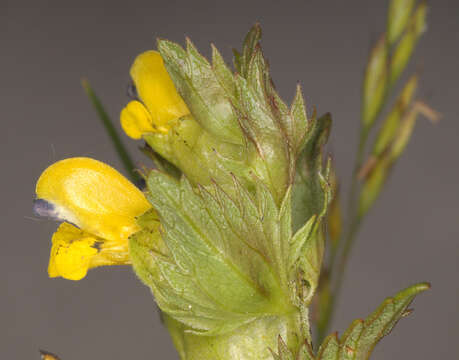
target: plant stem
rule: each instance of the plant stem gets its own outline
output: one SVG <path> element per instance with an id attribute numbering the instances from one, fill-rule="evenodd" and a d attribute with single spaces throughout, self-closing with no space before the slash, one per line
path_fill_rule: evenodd
<path id="1" fill-rule="evenodd" d="M 327 310 L 325 323 L 318 330 L 318 344 L 322 343 L 329 330 L 330 323 L 335 312 L 336 302 L 339 297 L 343 282 L 346 268 L 350 253 L 360 226 L 362 218 L 359 214 L 358 207 L 359 182 L 358 177 L 359 171 L 363 163 L 365 152 L 365 148 L 368 136 L 368 129 L 361 127 L 359 142 L 352 177 L 348 207 L 348 220 L 346 230 L 341 236 L 339 248 L 331 257 L 329 267 L 331 276 L 333 281 L 332 294 L 330 301 L 330 305 Z"/>

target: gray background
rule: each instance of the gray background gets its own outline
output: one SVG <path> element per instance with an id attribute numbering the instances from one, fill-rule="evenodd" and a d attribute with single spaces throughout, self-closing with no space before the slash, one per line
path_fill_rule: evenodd
<path id="1" fill-rule="evenodd" d="M 348 179 L 356 145 L 361 77 L 369 46 L 385 25 L 386 1 L 311 0 L 274 2 L 241 0 L 227 1 L 14 1 L 0 3 L 1 133 L 1 229 L 2 235 L 0 267 L 0 352 L 3 359 L 38 359 L 37 348 L 43 348 L 58 353 L 65 360 L 98 359 L 176 359 L 168 334 L 163 330 L 148 290 L 135 277 L 129 268 L 104 268 L 91 271 L 87 278 L 79 282 L 48 278 L 46 273 L 51 235 L 58 224 L 35 218 L 31 213 L 35 181 L 43 169 L 54 161 L 71 156 L 91 156 L 119 168 L 120 164 L 103 130 L 79 85 L 80 77 L 88 76 L 115 119 L 127 99 L 125 95 L 129 67 L 136 54 L 154 46 L 154 37 L 164 37 L 183 43 L 184 35 L 190 36 L 198 47 L 208 56 L 210 42 L 214 42 L 229 61 L 232 46 L 237 47 L 252 23 L 261 21 L 264 31 L 264 48 L 280 93 L 290 101 L 297 81 L 302 82 L 309 106 L 315 105 L 320 113 L 331 111 L 335 119 L 331 142 L 340 177 Z M 458 152 L 458 99 L 459 6 L 457 1 L 437 0 L 432 2 L 428 32 L 423 38 L 411 71 L 418 65 L 423 68 L 421 96 L 444 115 L 441 125 L 433 126 L 423 118 L 418 122 L 415 135 L 385 190 L 384 196 L 367 220 L 353 255 L 334 328 L 341 331 L 355 318 L 365 316 L 387 296 L 416 281 L 431 280 L 434 289 L 415 301 L 416 312 L 398 325 L 395 331 L 376 348 L 373 359 L 458 359 L 459 316 L 457 308 L 459 299 L 458 268 L 459 239 Z M 133 151 L 139 145 L 124 137 Z M 137 161 L 146 161 L 140 154 L 135 153 Z"/>

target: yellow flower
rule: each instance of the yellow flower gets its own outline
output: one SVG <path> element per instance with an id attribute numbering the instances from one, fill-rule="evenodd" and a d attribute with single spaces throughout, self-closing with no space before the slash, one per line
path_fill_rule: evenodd
<path id="1" fill-rule="evenodd" d="M 159 132 L 166 133 L 169 129 L 169 122 L 189 114 L 190 113 L 185 103 L 178 93 L 165 67 L 161 55 L 156 51 L 146 51 L 138 56 L 135 60 L 131 68 L 130 73 L 136 87 L 137 92 L 140 101 L 134 100 L 129 103 L 121 112 L 121 124 L 127 135 L 135 139 L 140 139 L 143 133 Z"/>
<path id="2" fill-rule="evenodd" d="M 41 350 L 40 349 L 41 359 L 42 360 L 60 360 L 58 356 L 54 354 Z"/>
<path id="3" fill-rule="evenodd" d="M 43 172 L 36 185 L 36 192 L 37 198 L 34 203 L 34 210 L 38 215 L 50 217 L 65 222 L 61 224 L 52 238 L 52 246 L 48 270 L 49 276 L 54 277 L 60 276 L 72 280 L 79 280 L 85 276 L 89 268 L 105 265 L 129 264 L 128 237 L 139 229 L 135 218 L 151 208 L 143 193 L 112 167 L 93 159 L 87 158 L 71 158 L 54 163 Z"/>

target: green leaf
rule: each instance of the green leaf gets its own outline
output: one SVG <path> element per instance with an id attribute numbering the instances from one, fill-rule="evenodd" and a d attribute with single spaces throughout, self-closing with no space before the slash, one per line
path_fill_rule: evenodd
<path id="1" fill-rule="evenodd" d="M 302 305 L 309 305 L 317 289 L 322 263 L 324 251 L 324 235 L 322 227 L 323 223 L 316 223 L 317 228 L 308 238 L 303 247 L 302 251 L 303 251 L 302 255 L 298 260 L 297 267 L 294 268 L 291 276 L 292 280 L 297 279 L 297 283 L 296 286 L 299 291 L 298 298 Z"/>
<path id="2" fill-rule="evenodd" d="M 298 83 L 296 94 L 291 106 L 290 112 L 291 122 L 286 121 L 284 126 L 287 130 L 288 134 L 288 137 L 291 141 L 292 152 L 296 155 L 303 150 L 303 148 L 307 139 L 307 131 L 309 126 L 306 112 L 306 108 L 303 95 L 301 86 Z"/>
<path id="3" fill-rule="evenodd" d="M 293 231 L 296 231 L 304 225 L 307 220 L 323 211 L 325 197 L 324 190 L 321 183 L 323 156 L 323 148 L 328 139 L 331 125 L 331 118 L 330 114 L 326 114 L 318 119 L 314 115 L 310 121 L 311 123 L 307 135 L 306 144 L 297 161 L 295 178 L 294 182 L 292 198 L 292 213 Z"/>
<path id="4" fill-rule="evenodd" d="M 395 296 L 387 299 L 365 320 L 355 320 L 346 331 L 343 336 L 339 340 L 336 333 L 331 335 L 326 338 L 321 346 L 317 355 L 316 360 L 326 360 L 330 359 L 343 360 L 365 360 L 369 358 L 374 348 L 379 341 L 391 331 L 398 321 L 408 313 L 408 307 L 416 295 L 429 289 L 430 285 L 426 283 L 421 283 L 410 287 L 400 292 Z"/>
<path id="5" fill-rule="evenodd" d="M 390 3 L 388 13 L 387 38 L 388 43 L 390 47 L 391 46 L 396 43 L 400 36 L 404 32 L 409 21 L 416 1 L 414 0 L 391 0 Z"/>
<path id="6" fill-rule="evenodd" d="M 190 110 L 193 116 L 200 125 L 209 132 L 221 139 L 221 140 L 236 144 L 243 144 L 242 134 L 225 89 L 218 80 L 210 64 L 197 50 L 188 38 L 186 51 L 178 44 L 165 40 L 158 40 L 158 49 L 165 62 L 165 65 L 178 91 Z M 228 83 L 224 84 L 228 87 Z"/>
<path id="7" fill-rule="evenodd" d="M 230 101 L 234 102 L 236 98 L 236 86 L 233 73 L 226 64 L 223 58 L 215 46 L 212 45 L 212 67 L 215 75 L 221 87 L 224 89 L 225 93 L 230 100 Z"/>
<path id="8" fill-rule="evenodd" d="M 430 285 L 427 283 L 421 283 L 410 287 L 400 292 L 395 296 L 391 298 L 387 298 L 378 308 L 378 309 L 369 316 L 363 323 L 363 329 L 360 338 L 356 344 L 355 353 L 355 360 L 368 359 L 376 344 L 385 336 L 389 333 L 400 319 L 405 316 L 408 307 L 416 295 L 429 289 Z"/>
<path id="9" fill-rule="evenodd" d="M 266 114 L 260 114 L 260 122 L 257 127 L 268 126 L 274 130 L 278 138 L 283 140 L 288 150 L 289 160 L 295 160 L 303 148 L 307 139 L 307 132 L 310 125 L 307 118 L 305 105 L 301 89 L 298 84 L 295 96 L 290 109 L 286 105 L 275 90 L 269 71 L 269 67 L 264 57 L 260 46 L 258 45 L 253 52 L 253 56 L 250 62 L 246 78 L 249 87 L 251 88 L 253 97 L 257 99 L 259 103 L 263 108 L 262 111 Z M 261 137 L 261 130 L 258 128 L 257 135 Z M 243 90 L 240 95 L 244 97 L 245 93 Z M 254 111 L 247 111 L 250 115 Z"/>
<path id="10" fill-rule="evenodd" d="M 291 289 L 293 300 L 299 307 L 304 326 L 303 331 L 305 338 L 309 338 L 308 306 L 317 288 L 322 262 L 324 250 L 324 220 L 331 198 L 332 187 L 330 183 L 331 163 L 329 159 L 325 172 L 322 172 L 323 152 L 323 147 L 327 140 L 331 123 L 331 116 L 327 114 L 318 119 L 312 118 L 306 145 L 298 161 L 292 196 L 292 224 L 295 234 L 291 242 L 289 257 Z"/>
<path id="11" fill-rule="evenodd" d="M 429 289 L 430 285 L 427 283 L 421 283 L 410 287 L 400 292 L 393 297 L 388 298 L 365 320 L 358 319 L 353 322 L 340 339 L 337 333 L 333 333 L 326 338 L 320 346 L 316 356 L 315 357 L 308 342 L 306 342 L 301 346 L 297 354 L 293 354 L 286 346 L 282 339 L 279 340 L 278 353 L 273 353 L 274 359 L 285 360 L 367 360 L 378 342 L 389 333 L 400 319 L 410 313 L 408 307 L 416 295 Z"/>
<path id="12" fill-rule="evenodd" d="M 341 344 L 339 352 L 339 358 L 343 360 L 355 360 L 355 350 L 361 337 L 364 327 L 364 320 L 358 319 L 352 323 L 342 336 L 341 340 Z"/>
<path id="13" fill-rule="evenodd" d="M 242 66 L 242 56 L 237 49 L 233 49 L 233 63 L 234 67 L 238 73 L 240 70 Z"/>
<path id="14" fill-rule="evenodd" d="M 296 360 L 314 360 L 314 358 L 315 358 L 310 344 L 306 342 L 300 347 Z"/>
<path id="15" fill-rule="evenodd" d="M 156 169 L 168 174 L 178 179 L 181 175 L 181 171 L 175 166 L 160 155 L 153 150 L 148 144 L 143 145 L 145 146 L 139 147 L 140 151 L 148 157 L 153 163 Z"/>
<path id="16" fill-rule="evenodd" d="M 285 104 L 275 90 L 270 75 L 268 65 L 263 55 L 259 42 L 261 34 L 259 27 L 255 26 L 248 35 L 244 46 L 240 71 L 235 77 L 236 91 L 237 97 L 232 102 L 242 129 L 246 137 L 255 147 L 258 156 L 254 158 L 253 166 L 255 174 L 264 180 L 274 195 L 278 203 L 283 197 L 287 188 L 292 184 L 295 176 L 296 160 L 306 144 L 312 121 L 308 121 L 304 101 L 299 85 L 294 100 L 290 108 Z"/>
<path id="17" fill-rule="evenodd" d="M 273 358 L 276 360 L 295 360 L 294 356 L 287 346 L 284 341 L 283 341 L 281 336 L 279 336 L 278 339 L 278 354 L 273 353 L 272 351 Z"/>
<path id="18" fill-rule="evenodd" d="M 236 70 L 241 76 L 246 77 L 249 69 L 249 65 L 253 56 L 256 46 L 258 45 L 262 35 L 260 24 L 256 23 L 251 29 L 246 36 L 243 43 L 242 55 L 234 49 L 234 63 Z"/>
<path id="19" fill-rule="evenodd" d="M 188 326 L 195 332 L 215 335 L 225 333 L 243 324 L 264 316 L 283 314 L 291 310 L 287 293 L 286 265 L 289 239 L 282 237 L 289 232 L 280 230 L 289 223 L 286 211 L 280 212 L 272 196 L 265 186 L 259 183 L 254 196 L 235 180 L 234 185 L 237 196 L 231 197 L 216 185 L 194 189 L 184 177 L 179 181 L 153 170 L 148 179 L 148 198 L 159 215 L 161 227 L 154 231 L 154 227 L 143 226 L 143 230 L 132 237 L 130 241 L 132 260 L 137 273 L 152 290 L 159 307 L 170 316 Z"/>
<path id="20" fill-rule="evenodd" d="M 152 149 L 182 172 L 195 185 L 200 184 L 206 186 L 213 180 L 219 183 L 225 190 L 230 191 L 232 182 L 231 174 L 236 174 L 244 185 L 249 188 L 253 182 L 253 177 L 250 170 L 246 145 L 237 145 L 222 141 L 206 130 L 191 116 L 185 116 L 174 121 L 173 128 L 166 134 L 158 133 L 144 134 L 144 139 Z"/>
<path id="21" fill-rule="evenodd" d="M 340 358 L 338 357 L 339 351 L 339 342 L 337 333 L 333 333 L 326 338 L 320 347 L 316 358 L 318 360 L 337 360 Z"/>
<path id="22" fill-rule="evenodd" d="M 268 104 L 263 90 L 262 79 L 255 79 L 259 72 L 252 69 L 252 77 L 250 82 L 242 77 L 237 78 L 238 91 L 240 95 L 239 102 L 237 110 L 240 123 L 245 135 L 255 146 L 258 155 L 255 159 L 254 168 L 255 173 L 267 183 L 275 196 L 277 203 L 281 200 L 291 182 L 290 178 L 291 164 L 285 138 L 274 117 Z"/>
<path id="23" fill-rule="evenodd" d="M 331 188 L 328 180 L 330 171 L 331 161 L 329 161 L 324 175 L 319 174 L 320 183 L 324 197 L 321 211 L 310 219 L 294 236 L 291 243 L 289 263 L 290 265 L 290 276 L 291 284 L 295 284 L 297 303 L 305 306 L 309 304 L 317 288 L 322 264 L 325 244 L 325 238 L 324 221 L 331 198 Z"/>
<path id="24" fill-rule="evenodd" d="M 315 215 L 309 219 L 303 227 L 296 232 L 291 241 L 289 259 L 289 266 L 294 266 L 304 251 L 303 247 L 305 246 L 306 242 L 312 238 L 314 225 L 316 225 L 317 216 Z"/>
<path id="25" fill-rule="evenodd" d="M 295 357 L 294 353 L 287 347 L 281 336 L 278 336 L 278 352 L 276 353 L 272 351 L 271 352 L 273 356 L 274 360 L 314 360 L 315 358 L 310 345 L 308 342 L 304 342 L 300 347 Z"/>
<path id="26" fill-rule="evenodd" d="M 239 74 L 233 74 L 215 47 L 212 47 L 212 65 L 207 61 L 187 39 L 187 50 L 177 44 L 164 40 L 158 40 L 158 47 L 165 62 L 166 67 L 176 87 L 191 111 L 191 116 L 184 117 L 171 124 L 173 129 L 167 134 L 146 135 L 145 139 L 151 147 L 163 157 L 180 169 L 193 183 L 207 185 L 212 178 L 229 191 L 225 184 L 229 184 L 229 174 L 233 172 L 248 190 L 254 191 L 254 178 L 261 180 L 273 195 L 279 208 L 287 190 L 294 181 L 296 160 L 310 138 L 309 133 L 313 120 L 308 121 L 303 97 L 299 85 L 291 108 L 284 103 L 274 89 L 267 64 L 263 56 L 259 43 L 261 31 L 257 24 L 247 35 L 242 54 L 236 56 L 236 61 L 239 65 Z"/>

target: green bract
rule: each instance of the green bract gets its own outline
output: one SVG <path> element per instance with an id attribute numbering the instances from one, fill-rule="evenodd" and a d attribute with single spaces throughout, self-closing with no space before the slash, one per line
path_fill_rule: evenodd
<path id="1" fill-rule="evenodd" d="M 367 360 L 378 342 L 391 331 L 398 321 L 403 317 L 408 315 L 412 312 L 408 307 L 416 295 L 429 289 L 430 285 L 426 283 L 421 283 L 410 287 L 400 292 L 393 297 L 386 299 L 368 318 L 355 320 L 344 333 L 340 338 L 337 333 L 330 334 L 324 341 L 315 356 L 310 345 L 306 342 L 296 353 L 289 350 L 280 337 L 279 342 L 279 354 L 273 354 L 274 360 Z"/>
<path id="2" fill-rule="evenodd" d="M 143 135 L 149 145 L 148 152 L 156 161 L 162 171 L 151 171 L 147 178 L 148 198 L 154 209 L 137 220 L 143 229 L 130 239 L 131 258 L 137 274 L 152 290 L 158 305 L 167 317 L 167 323 L 179 348 L 184 347 L 182 358 L 194 360 L 197 346 L 203 352 L 203 341 L 221 355 L 234 345 L 234 331 L 258 332 L 263 337 L 251 345 L 253 357 L 234 357 L 251 359 L 270 358 L 269 347 L 275 347 L 279 334 L 295 349 L 306 339 L 310 340 L 307 307 L 317 287 L 324 247 L 323 221 L 331 194 L 328 178 L 330 162 L 324 171 L 322 149 L 328 136 L 331 116 L 308 120 L 300 87 L 290 108 L 276 94 L 259 42 L 261 34 L 259 26 L 255 26 L 247 36 L 241 56 L 236 53 L 236 73 L 232 73 L 214 47 L 212 64 L 202 57 L 188 40 L 186 51 L 174 43 L 160 39 L 158 47 L 176 87 L 192 114 L 176 120 L 167 134 Z"/>
<path id="3" fill-rule="evenodd" d="M 401 315 L 412 297 L 424 287 L 420 285 L 385 303 L 381 311 L 369 320 L 356 322 L 340 341 L 335 335 L 326 339 L 317 356 L 313 354 L 308 308 L 318 287 L 325 246 L 327 210 L 336 185 L 331 184 L 331 162 L 324 159 L 323 148 L 328 139 L 331 123 L 331 115 L 307 117 L 304 100 L 299 86 L 290 108 L 281 100 L 275 89 L 259 43 L 261 32 L 258 24 L 247 34 L 241 54 L 235 51 L 234 73 L 227 67 L 217 49 L 212 48 L 212 63 L 208 62 L 187 39 L 186 50 L 171 41 L 159 40 L 158 47 L 167 69 L 190 114 L 171 121 L 169 132 L 142 134 L 148 145 L 144 149 L 158 167 L 147 175 L 147 197 L 154 208 L 137 220 L 142 230 L 130 238 L 130 254 L 136 274 L 151 289 L 182 359 L 190 360 L 215 359 L 365 359 L 372 347 L 385 333 L 375 323 L 383 329 L 390 328 Z M 366 122 L 370 126 L 385 95 L 385 83 L 377 103 L 368 102 L 371 114 Z M 384 72 L 388 59 L 386 53 L 382 62 L 377 60 L 376 68 Z M 366 89 L 380 86 L 379 74 Z M 351 347 L 357 355 L 352 358 Z"/>
<path id="4" fill-rule="evenodd" d="M 259 26 L 255 26 L 247 36 L 243 50 L 243 55 L 237 55 L 236 67 L 237 73 L 233 74 L 214 47 L 212 65 L 201 56 L 188 39 L 186 51 L 177 44 L 164 40 L 158 40 L 158 48 L 178 91 L 191 111 L 191 115 L 178 119 L 167 134 L 153 134 L 144 136 L 147 142 L 158 154 L 177 167 L 194 185 L 199 184 L 206 186 L 213 180 L 225 189 L 227 184 L 232 182 L 230 173 L 234 174 L 248 190 L 253 191 L 255 178 L 261 180 L 273 195 L 277 205 L 281 202 L 295 175 L 296 162 L 306 144 L 315 140 L 309 137 L 315 132 L 308 130 L 317 125 L 315 117 L 308 121 L 300 87 L 290 108 L 281 100 L 275 90 L 259 44 L 261 33 Z"/>

